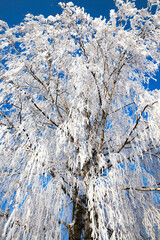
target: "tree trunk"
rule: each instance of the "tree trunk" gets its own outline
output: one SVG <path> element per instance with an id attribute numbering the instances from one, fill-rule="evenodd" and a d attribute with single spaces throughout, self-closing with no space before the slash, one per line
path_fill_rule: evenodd
<path id="1" fill-rule="evenodd" d="M 92 230 L 90 226 L 90 215 L 89 211 L 86 211 L 85 215 L 85 219 L 84 234 L 84 240 L 93 240 L 92 236 L 91 238 Z"/>
<path id="2" fill-rule="evenodd" d="M 86 210 L 83 206 L 82 202 L 74 200 L 73 203 L 73 213 L 72 222 L 74 223 L 72 227 L 69 230 L 69 240 L 93 240 L 93 238 L 91 236 L 92 230 L 90 226 L 90 214 L 86 206 Z"/>
<path id="3" fill-rule="evenodd" d="M 79 198 L 78 193 L 78 189 L 75 187 L 74 191 L 73 204 L 72 221 L 73 225 L 69 230 L 69 240 L 80 240 L 82 239 L 82 235 L 84 227 L 84 216 L 83 218 L 84 213 L 83 206 Z"/>
<path id="4" fill-rule="evenodd" d="M 81 238 L 84 227 L 83 216 L 83 212 L 81 206 L 75 202 L 73 204 L 73 220 L 74 224 L 71 228 L 69 232 L 69 240 L 80 240 L 83 238 Z"/>

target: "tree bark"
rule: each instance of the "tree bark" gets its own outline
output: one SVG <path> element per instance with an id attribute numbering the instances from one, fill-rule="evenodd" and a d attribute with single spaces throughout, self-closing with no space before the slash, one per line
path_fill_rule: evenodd
<path id="1" fill-rule="evenodd" d="M 72 227 L 69 230 L 69 240 L 93 240 L 92 236 L 91 238 L 92 230 L 90 226 L 90 214 L 86 206 L 84 209 L 83 205 L 83 201 L 79 200 L 79 201 L 74 200 L 73 203 L 73 213 L 72 222 L 74 223 Z M 87 206 L 87 200 L 85 205 Z"/>
<path id="2" fill-rule="evenodd" d="M 73 226 L 70 228 L 69 233 L 69 240 L 80 240 L 82 239 L 82 235 L 84 227 L 84 213 L 83 206 L 78 195 L 78 190 L 75 186 L 74 196 L 73 199 L 73 203 L 72 220 Z"/>
<path id="3" fill-rule="evenodd" d="M 86 211 L 85 216 L 85 220 L 84 235 L 84 240 L 93 240 L 92 236 L 91 238 L 92 230 L 90 226 L 90 222 L 91 224 L 90 219 L 90 215 L 89 211 Z"/>

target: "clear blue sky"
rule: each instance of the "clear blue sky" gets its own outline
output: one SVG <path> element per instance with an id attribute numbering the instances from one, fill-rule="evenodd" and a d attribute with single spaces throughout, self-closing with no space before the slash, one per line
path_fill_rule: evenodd
<path id="1" fill-rule="evenodd" d="M 63 0 L 0 0 L 0 19 L 1 19 L 5 21 L 11 26 L 19 24 L 23 19 L 27 13 L 31 13 L 35 15 L 43 14 L 46 17 L 54 13 L 59 13 L 60 9 L 57 5 L 58 2 L 63 2 Z M 69 0 L 65 2 L 67 2 L 72 1 L 74 4 L 85 8 L 85 11 L 91 14 L 92 17 L 99 17 L 100 15 L 105 16 L 107 19 L 109 15 L 109 10 L 115 7 L 113 0 Z M 136 0 L 136 4 L 138 8 L 145 7 L 147 2 L 147 0 Z M 156 82 L 154 82 L 150 85 L 150 89 L 152 89 L 156 88 L 160 89 L 160 80 Z M 160 73 L 158 73 L 156 77 L 160 79 Z"/>
<path id="2" fill-rule="evenodd" d="M 22 21 L 24 17 L 27 13 L 31 13 L 35 15 L 43 14 L 46 17 L 54 12 L 56 12 L 60 11 L 60 8 L 56 6 L 59 1 L 63 2 L 63 0 L 0 0 L 0 18 L 8 23 L 10 26 L 18 24 Z M 85 8 L 86 11 L 91 14 L 91 16 L 95 17 L 99 17 L 100 15 L 108 17 L 109 15 L 109 9 L 114 8 L 114 4 L 113 0 L 71 0 L 74 4 Z M 138 7 L 145 6 L 147 1 L 148 0 L 136 0 Z M 67 2 L 71 1 L 69 0 L 70 1 L 65 1 Z"/>

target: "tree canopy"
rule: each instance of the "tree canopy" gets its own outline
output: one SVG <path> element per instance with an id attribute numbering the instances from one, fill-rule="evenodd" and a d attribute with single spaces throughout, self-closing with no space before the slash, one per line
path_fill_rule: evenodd
<path id="1" fill-rule="evenodd" d="M 0 168 L 1 206 L 0 218 L 4 239 L 68 239 L 72 240 L 125 239 L 158 239 L 160 227 L 159 195 L 160 187 L 160 90 L 149 91 L 143 84 L 155 80 L 155 75 L 158 70 L 160 61 L 160 8 L 158 0 L 148 0 L 147 8 L 137 9 L 134 1 L 115 0 L 117 10 L 111 10 L 109 21 L 102 17 L 94 19 L 81 8 L 76 6 L 72 2 L 60 4 L 63 13 L 45 18 L 43 15 L 35 16 L 28 14 L 20 25 L 9 27 L 6 22 L 0 20 L 0 86 L 1 90 L 0 103 Z"/>

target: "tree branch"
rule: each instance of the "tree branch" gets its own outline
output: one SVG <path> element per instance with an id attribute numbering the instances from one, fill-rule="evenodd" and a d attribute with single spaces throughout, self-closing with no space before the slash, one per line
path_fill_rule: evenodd
<path id="1" fill-rule="evenodd" d="M 38 78 L 36 74 L 35 74 L 31 68 L 30 70 L 28 66 L 26 66 L 26 68 L 29 74 L 30 73 L 31 74 L 33 78 L 37 81 L 44 87 L 46 91 L 49 95 L 51 99 L 57 110 L 58 114 L 62 121 L 63 122 L 64 122 L 63 118 L 61 114 L 58 106 L 56 102 L 50 92 L 48 87 L 39 79 L 41 78 Z"/>
<path id="2" fill-rule="evenodd" d="M 135 124 L 131 130 L 128 136 L 122 145 L 117 152 L 117 153 L 121 153 L 120 152 L 124 147 L 124 146 L 132 141 L 136 136 L 134 136 L 130 141 L 129 138 L 137 127 L 143 114 L 147 107 L 151 107 L 152 106 L 159 101 L 156 101 L 151 104 L 147 104 L 143 109 L 140 114 L 140 115 L 136 120 Z M 148 129 L 148 126 L 147 127 Z"/>
<path id="3" fill-rule="evenodd" d="M 31 101 L 34 105 L 45 117 L 46 118 L 52 123 L 50 124 L 52 124 L 57 127 L 59 126 L 59 125 L 55 123 L 52 119 L 51 120 L 47 114 L 46 116 L 46 112 L 45 114 L 42 109 L 40 109 L 36 103 L 32 100 Z"/>
<path id="4" fill-rule="evenodd" d="M 14 130 L 16 130 L 13 124 L 7 116 L 0 110 L 0 114 L 4 117 L 12 128 Z"/>
<path id="5" fill-rule="evenodd" d="M 160 191 L 160 187 L 150 188 L 145 187 L 139 188 L 135 187 L 137 188 L 130 187 L 126 187 L 122 189 L 124 190 L 128 190 L 126 191 L 133 190 L 146 192 L 153 191 Z"/>

